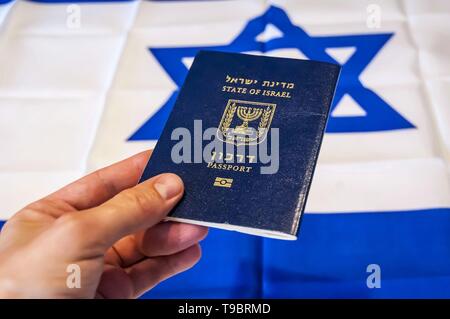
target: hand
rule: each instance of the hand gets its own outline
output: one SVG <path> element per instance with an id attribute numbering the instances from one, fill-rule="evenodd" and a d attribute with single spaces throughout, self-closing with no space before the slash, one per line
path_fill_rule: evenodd
<path id="1" fill-rule="evenodd" d="M 93 173 L 26 207 L 13 216 L 5 225 L 0 234 L 0 297 L 21 298 L 134 298 L 171 276 L 190 268 L 200 259 L 201 251 L 198 243 L 207 235 L 207 228 L 198 226 L 171 222 L 160 222 L 181 198 L 184 188 L 181 179 L 173 174 L 161 174 L 136 186 L 151 152 L 144 152 Z M 72 288 L 77 285 L 76 276 L 79 270 L 81 288 Z M 74 282 L 68 284 L 68 276 Z"/>

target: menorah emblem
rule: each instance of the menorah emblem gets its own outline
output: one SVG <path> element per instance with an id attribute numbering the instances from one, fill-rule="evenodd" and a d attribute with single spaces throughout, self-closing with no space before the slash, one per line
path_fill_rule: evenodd
<path id="1" fill-rule="evenodd" d="M 275 111 L 276 105 L 271 103 L 266 103 L 237 100 L 229 99 L 224 112 L 216 135 L 221 141 L 238 145 L 253 145 L 261 143 L 266 137 Z"/>
<path id="2" fill-rule="evenodd" d="M 237 115 L 243 122 L 242 124 L 235 127 L 234 132 L 234 133 L 239 134 L 250 135 L 256 130 L 250 127 L 248 127 L 248 123 L 257 119 L 261 116 L 263 112 L 262 108 L 247 107 L 243 106 L 239 106 L 237 109 Z"/>

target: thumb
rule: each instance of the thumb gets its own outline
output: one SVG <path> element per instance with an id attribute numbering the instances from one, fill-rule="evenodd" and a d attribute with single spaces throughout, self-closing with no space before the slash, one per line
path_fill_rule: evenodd
<path id="1" fill-rule="evenodd" d="M 161 221 L 170 211 L 181 198 L 183 194 L 184 188 L 182 180 L 177 175 L 166 173 L 152 178 L 132 188 L 127 189 L 121 192 L 111 199 L 101 205 L 86 212 L 85 218 L 90 219 L 88 224 L 92 225 L 96 225 L 95 236 L 103 242 L 109 247 L 119 239 L 129 234 L 149 228 Z"/>

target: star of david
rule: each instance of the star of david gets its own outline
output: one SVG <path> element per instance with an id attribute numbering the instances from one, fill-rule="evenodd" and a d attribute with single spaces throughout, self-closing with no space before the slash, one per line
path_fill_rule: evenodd
<path id="1" fill-rule="evenodd" d="M 150 52 L 157 60 L 178 87 L 156 113 L 154 114 L 130 136 L 128 140 L 154 140 L 158 139 L 175 102 L 179 90 L 188 71 L 188 67 L 184 63 L 185 59 L 193 58 L 199 50 L 215 50 L 229 52 L 252 52 L 256 51 L 264 53 L 280 49 L 297 49 L 308 59 L 334 63 L 340 63 L 328 53 L 328 49 L 355 48 L 352 54 L 345 62 L 341 61 L 342 69 L 340 78 L 333 102 L 330 118 L 327 127 L 327 133 L 339 133 L 362 132 L 384 131 L 414 128 L 414 125 L 403 117 L 374 91 L 362 83 L 359 77 L 364 70 L 394 34 L 391 33 L 320 36 L 311 36 L 298 26 L 293 24 L 286 13 L 280 8 L 271 5 L 264 14 L 249 21 L 238 36 L 230 43 L 225 45 L 158 48 L 149 48 Z M 334 116 L 333 112 L 345 95 L 350 96 L 359 106 L 363 111 L 363 115 Z M 281 35 L 262 42 L 258 36 L 263 33 L 268 25 L 272 25 L 280 31 Z"/>

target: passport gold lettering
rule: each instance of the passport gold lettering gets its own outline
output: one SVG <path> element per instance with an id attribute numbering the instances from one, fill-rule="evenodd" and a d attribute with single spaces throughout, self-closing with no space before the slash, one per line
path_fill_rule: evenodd
<path id="1" fill-rule="evenodd" d="M 264 96 L 278 97 L 285 98 L 291 98 L 290 92 L 284 91 L 265 90 L 264 90 L 262 92 L 263 97 Z"/>
<path id="2" fill-rule="evenodd" d="M 226 75 L 226 83 L 246 85 L 250 85 L 255 84 L 258 82 L 257 80 L 244 78 L 232 77 L 228 75 Z"/>
<path id="3" fill-rule="evenodd" d="M 224 86 L 223 85 L 222 91 L 224 92 L 231 93 L 235 93 L 246 94 L 247 92 L 247 88 L 240 87 Z"/>
<path id="4" fill-rule="evenodd" d="M 247 89 L 247 87 L 239 86 L 237 85 L 253 86 L 259 83 L 257 79 L 253 79 L 238 77 L 234 77 L 226 74 L 225 82 L 230 85 L 225 85 L 221 88 L 223 92 L 232 93 L 242 94 L 259 95 L 282 98 L 290 99 L 292 97 L 290 90 L 295 89 L 295 84 L 291 82 L 275 81 L 265 80 L 261 81 L 260 87 L 268 88 L 270 89 L 252 88 Z"/>
<path id="5" fill-rule="evenodd" d="M 234 158 L 236 157 L 238 163 L 242 163 L 245 162 L 246 157 L 249 161 L 249 163 L 255 163 L 256 161 L 256 156 L 252 155 L 250 155 L 236 154 L 236 156 L 232 153 L 228 153 L 218 152 L 213 151 L 212 154 L 211 159 L 212 161 L 225 159 L 223 160 L 228 161 L 234 161 Z"/>
<path id="6" fill-rule="evenodd" d="M 243 172 L 248 173 L 251 171 L 252 167 L 240 165 L 237 165 L 222 163 L 209 162 L 207 165 L 207 167 L 213 169 L 226 170 L 238 172 Z"/>

